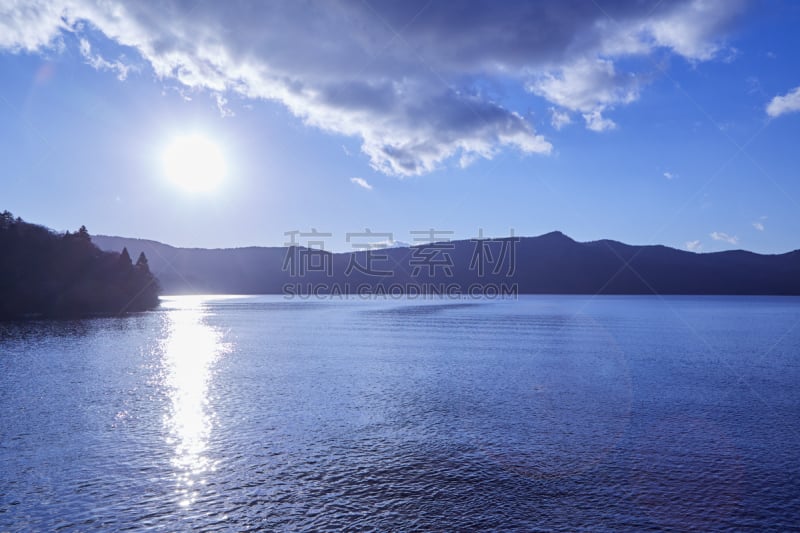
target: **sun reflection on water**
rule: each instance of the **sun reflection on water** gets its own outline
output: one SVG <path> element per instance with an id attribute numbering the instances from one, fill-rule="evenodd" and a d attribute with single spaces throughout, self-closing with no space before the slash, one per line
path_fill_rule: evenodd
<path id="1" fill-rule="evenodd" d="M 189 506 L 196 500 L 201 486 L 205 484 L 205 474 L 214 471 L 216 465 L 206 454 L 215 414 L 209 393 L 209 386 L 215 362 L 229 348 L 223 341 L 223 333 L 204 322 L 208 314 L 206 298 L 194 296 L 166 298 L 161 305 L 167 309 L 168 333 L 163 345 L 163 359 L 164 377 L 170 400 L 170 410 L 165 416 L 165 423 L 169 431 L 168 444 L 174 447 L 173 465 L 178 484 L 178 498 L 181 506 Z"/>

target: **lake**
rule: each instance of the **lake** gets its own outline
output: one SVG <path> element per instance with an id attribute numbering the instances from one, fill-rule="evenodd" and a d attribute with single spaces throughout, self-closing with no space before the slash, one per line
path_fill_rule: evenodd
<path id="1" fill-rule="evenodd" d="M 0 531 L 149 528 L 157 530 L 498 530 L 791 529 L 800 527 L 800 299 L 787 297 L 523 296 L 516 300 L 285 298 L 279 297 L 170 297 L 157 311 L 120 318 L 0 324 Z"/>

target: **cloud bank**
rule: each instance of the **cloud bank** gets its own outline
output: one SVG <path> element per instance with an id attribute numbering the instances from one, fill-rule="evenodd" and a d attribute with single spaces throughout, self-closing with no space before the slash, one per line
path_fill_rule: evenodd
<path id="1" fill-rule="evenodd" d="M 123 58 L 110 60 L 101 55 L 106 40 L 131 49 L 127 57 L 139 56 L 163 80 L 175 80 L 187 88 L 215 93 L 222 113 L 230 96 L 278 101 L 307 124 L 337 134 L 359 138 L 372 167 L 387 174 L 403 176 L 429 173 L 453 158 L 464 165 L 478 158 L 491 158 L 501 150 L 512 149 L 525 154 L 549 154 L 553 146 L 526 117 L 486 89 L 488 79 L 524 89 L 544 113 L 555 105 L 551 123 L 556 130 L 571 123 L 570 113 L 579 114 L 588 129 L 600 132 L 618 127 L 608 113 L 639 98 L 645 84 L 640 73 L 623 69 L 619 61 L 632 57 L 645 57 L 661 50 L 694 62 L 710 60 L 724 51 L 723 32 L 744 7 L 741 0 L 616 1 L 595 3 L 578 0 L 511 1 L 498 4 L 486 0 L 441 2 L 384 0 L 305 2 L 125 2 L 118 0 L 7 0 L 0 2 L 0 49 L 29 53 L 60 50 L 77 41 L 85 60 L 95 68 L 112 71 L 124 79 L 130 68 Z"/>

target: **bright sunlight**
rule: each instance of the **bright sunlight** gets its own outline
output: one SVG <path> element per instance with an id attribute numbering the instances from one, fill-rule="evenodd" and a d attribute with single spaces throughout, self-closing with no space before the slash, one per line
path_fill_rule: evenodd
<path id="1" fill-rule="evenodd" d="M 163 167 L 166 177 L 174 184 L 187 192 L 206 192 L 214 190 L 222 183 L 226 173 L 226 166 L 223 153 L 219 146 L 214 142 L 201 134 L 192 134 L 184 136 L 176 137 L 166 148 L 163 154 Z"/>

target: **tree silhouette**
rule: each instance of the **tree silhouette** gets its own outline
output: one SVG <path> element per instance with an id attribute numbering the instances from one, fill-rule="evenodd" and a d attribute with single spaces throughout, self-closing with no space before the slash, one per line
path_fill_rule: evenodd
<path id="1" fill-rule="evenodd" d="M 126 246 L 124 247 L 120 255 L 119 261 L 122 268 L 131 267 L 132 265 L 132 261 Z"/>
<path id="2" fill-rule="evenodd" d="M 0 214 L 0 230 L 5 230 L 9 228 L 14 222 L 13 214 L 6 210 Z"/>
<path id="3" fill-rule="evenodd" d="M 145 254 L 142 250 L 139 256 L 136 263 L 136 268 L 148 273 L 150 272 L 149 268 L 149 264 Z"/>
<path id="4" fill-rule="evenodd" d="M 84 225 L 75 233 L 57 234 L 44 227 L 28 223 L 4 210 L 0 215 L 0 320 L 33 317 L 75 317 L 97 315 L 114 315 L 127 312 L 151 309 L 158 305 L 159 286 L 151 272 L 143 254 L 134 266 L 126 249 L 122 253 L 102 252 L 92 242 L 88 231 Z"/>

